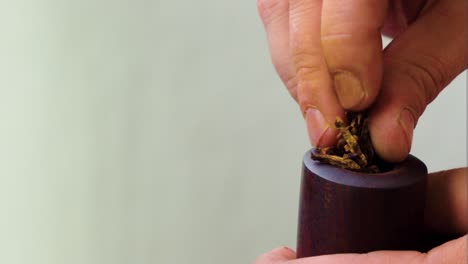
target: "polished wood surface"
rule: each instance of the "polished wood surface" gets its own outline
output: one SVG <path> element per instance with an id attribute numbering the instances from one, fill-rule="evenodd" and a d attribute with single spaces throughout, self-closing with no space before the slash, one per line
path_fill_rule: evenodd
<path id="1" fill-rule="evenodd" d="M 328 254 L 345 253 L 363 253 L 378 250 L 420 250 L 422 245 L 424 212 L 427 169 L 423 162 L 411 155 L 403 162 L 394 166 L 392 170 L 384 173 L 374 174 L 366 174 L 350 171 L 319 163 L 310 158 L 310 151 L 304 155 L 298 225 L 297 248 L 297 257 L 304 257 Z"/>

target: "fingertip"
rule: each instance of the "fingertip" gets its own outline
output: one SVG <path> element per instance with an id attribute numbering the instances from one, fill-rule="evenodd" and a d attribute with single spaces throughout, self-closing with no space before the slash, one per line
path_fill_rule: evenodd
<path id="1" fill-rule="evenodd" d="M 296 254 L 295 251 L 288 247 L 284 246 L 271 250 L 273 251 L 269 252 L 274 256 L 278 257 L 279 259 L 286 260 L 291 260 L 296 258 Z"/>
<path id="2" fill-rule="evenodd" d="M 328 121 L 326 119 L 322 113 L 318 109 L 314 108 L 310 108 L 306 110 L 305 119 L 310 142 L 312 146 L 317 147 L 325 147 L 334 145 L 336 142 L 336 136 L 338 133 L 337 129 Z"/>
<path id="3" fill-rule="evenodd" d="M 272 250 L 262 255 L 256 259 L 255 264 L 278 264 L 291 260 L 296 259 L 296 253 L 291 249 L 287 247 L 283 246 L 284 247 L 279 247 Z"/>
<path id="4" fill-rule="evenodd" d="M 373 69 L 363 70 L 363 73 L 357 73 L 349 71 L 335 71 L 333 74 L 333 83 L 336 94 L 343 109 L 356 112 L 364 110 L 373 104 L 378 95 L 380 89 L 382 72 L 381 62 L 376 58 L 372 68 Z"/>
<path id="5" fill-rule="evenodd" d="M 362 82 L 359 77 L 354 74 L 350 72 L 340 71 L 333 74 L 334 87 L 341 105 L 344 109 L 355 110 L 359 110 L 362 106 L 363 102 L 368 96 L 367 90 L 363 88 Z"/>

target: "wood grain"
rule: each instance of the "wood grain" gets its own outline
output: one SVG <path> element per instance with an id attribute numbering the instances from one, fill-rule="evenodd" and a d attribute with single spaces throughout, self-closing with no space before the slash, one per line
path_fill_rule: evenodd
<path id="1" fill-rule="evenodd" d="M 377 250 L 420 250 L 422 245 L 424 212 L 427 169 L 423 162 L 411 155 L 403 162 L 394 166 L 392 170 L 384 173 L 374 174 L 367 174 L 345 170 L 311 160 L 309 151 L 304 156 L 300 199 L 297 242 L 297 257 L 304 257 L 328 254 L 345 253 L 364 253 Z"/>

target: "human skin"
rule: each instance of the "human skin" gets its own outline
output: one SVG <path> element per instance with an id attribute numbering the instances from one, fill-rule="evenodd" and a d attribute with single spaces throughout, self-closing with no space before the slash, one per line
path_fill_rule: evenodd
<path id="1" fill-rule="evenodd" d="M 291 95 L 297 102 L 305 119 L 311 144 L 318 147 L 329 146 L 335 144 L 337 131 L 333 125 L 336 116 L 344 119 L 346 111 L 369 110 L 369 126 L 371 139 L 377 153 L 387 161 L 396 162 L 403 160 L 410 152 L 414 127 L 427 106 L 458 75 L 467 68 L 467 25 L 468 1 L 462 0 L 257 0 L 258 10 L 266 30 L 272 61 L 281 79 Z M 382 251 L 365 254 L 343 254 L 323 256 L 295 260 L 295 252 L 286 248 L 276 249 L 259 257 L 255 264 L 260 264 L 371 263 L 466 263 L 467 220 L 466 208 L 466 168 L 431 174 L 427 200 L 426 225 L 439 233 L 463 236 L 457 239 L 446 243 L 426 253 L 407 251 Z M 389 46 L 382 50 L 381 32 L 393 38 Z"/>
<path id="2" fill-rule="evenodd" d="M 428 104 L 459 74 L 467 68 L 467 26 L 468 1 L 463 0 L 257 0 L 258 10 L 266 30 L 272 61 L 281 79 L 292 96 L 297 102 L 305 119 L 311 144 L 320 147 L 334 145 L 337 132 L 333 125 L 337 116 L 343 118 L 346 110 L 356 111 L 370 109 L 369 126 L 371 138 L 377 153 L 386 160 L 395 162 L 403 160 L 410 152 L 414 127 Z M 391 44 L 382 51 L 381 32 L 393 38 Z"/>
<path id="3" fill-rule="evenodd" d="M 254 264 L 385 264 L 396 263 L 419 264 L 459 264 L 466 263 L 467 259 L 467 231 L 468 227 L 467 218 L 467 195 L 466 191 L 467 183 L 467 168 L 462 168 L 430 174 L 428 178 L 428 192 L 425 216 L 425 224 L 428 230 L 453 236 L 460 236 L 459 238 L 448 242 L 434 248 L 426 253 L 414 251 L 379 251 L 362 254 L 342 254 L 328 255 L 297 259 L 294 251 L 286 247 L 281 247 L 273 250 L 258 257 Z"/>

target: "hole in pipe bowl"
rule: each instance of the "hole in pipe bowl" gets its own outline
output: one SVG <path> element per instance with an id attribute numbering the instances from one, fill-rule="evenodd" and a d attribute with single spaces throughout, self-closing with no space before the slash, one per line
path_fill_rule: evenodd
<path id="1" fill-rule="evenodd" d="M 302 170 L 302 176 L 299 211 L 297 245 L 297 257 L 304 257 L 328 254 L 345 253 L 364 253 L 377 250 L 417 250 L 421 248 L 423 229 L 427 169 L 424 163 L 412 155 L 402 162 L 394 165 L 390 170 L 382 173 L 362 173 L 339 168 L 311 160 L 311 150 L 304 155 Z"/>

